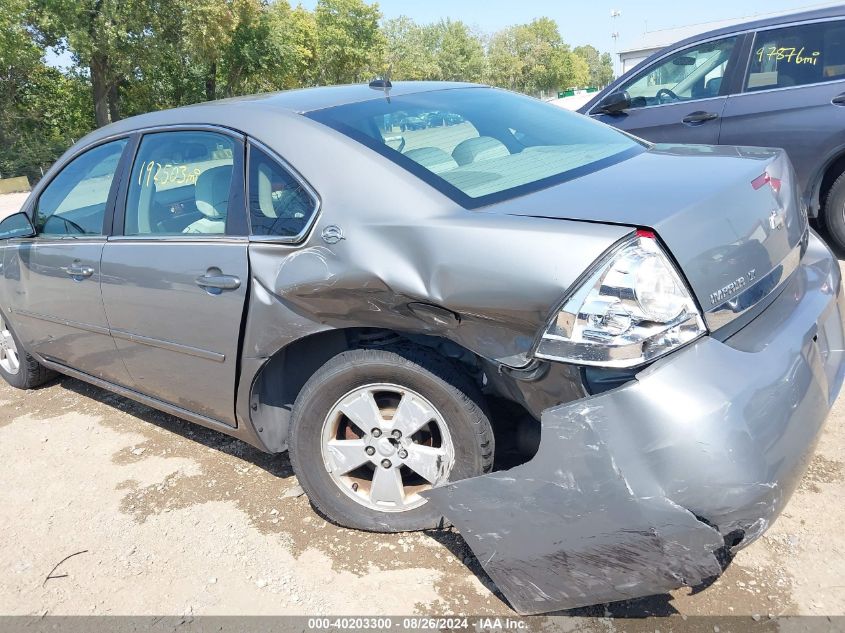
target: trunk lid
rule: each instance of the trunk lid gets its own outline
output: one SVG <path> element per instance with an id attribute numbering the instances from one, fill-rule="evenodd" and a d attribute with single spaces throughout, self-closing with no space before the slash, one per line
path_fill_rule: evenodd
<path id="1" fill-rule="evenodd" d="M 771 295 L 798 265 L 801 244 L 808 224 L 795 187 L 792 167 L 783 150 L 745 147 L 660 144 L 632 158 L 587 176 L 487 208 L 492 212 L 617 224 L 654 229 L 679 265 L 702 309 L 711 332 L 732 322 Z"/>

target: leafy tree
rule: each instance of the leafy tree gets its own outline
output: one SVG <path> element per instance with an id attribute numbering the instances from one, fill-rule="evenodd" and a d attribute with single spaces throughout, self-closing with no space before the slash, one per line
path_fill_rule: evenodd
<path id="1" fill-rule="evenodd" d="M 283 0 L 278 0 L 269 6 L 267 13 L 269 20 L 270 40 L 274 63 L 271 69 L 272 80 L 268 86 L 273 89 L 287 89 L 313 84 L 317 73 L 316 65 L 318 46 L 317 26 L 315 15 L 300 5 L 293 9 Z"/>
<path id="2" fill-rule="evenodd" d="M 120 118 L 119 90 L 123 84 L 136 74 L 138 62 L 145 58 L 147 36 L 149 32 L 150 6 L 144 2 L 116 0 L 32 0 L 33 26 L 37 31 L 43 44 L 52 44 L 71 51 L 77 64 L 87 69 L 91 84 L 95 119 L 98 126 Z"/>
<path id="3" fill-rule="evenodd" d="M 609 84 L 613 78 L 613 66 L 611 57 L 609 53 L 601 54 L 596 48 L 591 45 L 585 45 L 574 48 L 573 52 L 580 57 L 587 63 L 589 71 L 589 77 L 588 82 L 590 86 L 603 87 Z"/>
<path id="4" fill-rule="evenodd" d="M 434 69 L 431 79 L 455 81 L 480 80 L 486 66 L 483 44 L 464 22 L 447 19 L 423 28 L 423 41 L 432 58 Z"/>
<path id="5" fill-rule="evenodd" d="M 488 53 L 489 75 L 492 83 L 528 93 L 543 93 L 586 83 L 589 70 L 585 61 L 574 55 L 563 41 L 555 21 L 546 17 L 536 19 L 530 23 L 510 27 L 495 34 L 491 40 Z"/>
<path id="6" fill-rule="evenodd" d="M 394 79 L 485 80 L 495 85 L 535 94 L 573 86 L 608 84 L 613 74 L 610 56 L 588 45 L 572 50 L 563 41 L 556 23 L 547 17 L 503 29 L 488 39 L 462 22 L 448 19 L 422 26 L 404 15 L 381 23 L 380 7 L 365 0 L 318 0 L 314 11 L 279 0 L 1 0 L 0 5 L 0 170 L 38 176 L 63 148 L 87 130 L 125 116 L 227 96 L 319 84 L 357 82 L 389 69 Z M 68 72 L 46 67 L 42 58 L 48 46 L 70 52 L 75 66 Z"/>
<path id="7" fill-rule="evenodd" d="M 315 10 L 315 16 L 317 31 L 317 79 L 319 83 L 328 84 L 357 82 L 375 75 L 383 66 L 386 41 L 379 28 L 379 22 L 382 16 L 377 4 L 368 5 L 362 0 L 318 0 Z"/>
<path id="8" fill-rule="evenodd" d="M 28 7 L 23 0 L 5 0 L 0 7 L 0 175 L 5 176 L 26 175 L 31 182 L 39 180 L 42 169 L 46 169 L 69 145 L 91 128 L 89 85 L 83 77 L 66 75 L 43 64 L 44 51 L 26 27 Z"/>
<path id="9" fill-rule="evenodd" d="M 226 51 L 232 44 L 234 34 L 244 14 L 248 14 L 248 1 L 232 0 L 193 0 L 185 3 L 175 2 L 174 12 L 184 11 L 182 23 L 182 34 L 186 48 L 191 52 L 191 62 L 203 68 L 206 99 L 213 100 L 217 98 L 218 68 Z"/>
<path id="10" fill-rule="evenodd" d="M 426 28 L 419 25 L 407 16 L 401 16 L 385 21 L 382 30 L 386 39 L 386 64 L 391 73 L 391 77 L 396 80 L 428 80 L 433 79 L 437 76 L 439 71 L 430 42 L 426 36 Z"/>

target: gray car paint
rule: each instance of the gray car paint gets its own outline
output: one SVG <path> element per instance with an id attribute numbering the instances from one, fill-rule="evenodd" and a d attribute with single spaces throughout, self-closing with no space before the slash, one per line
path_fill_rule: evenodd
<path id="1" fill-rule="evenodd" d="M 532 461 L 509 470 L 444 485 L 425 493 L 459 528 L 484 567 L 517 611 L 529 614 L 620 600 L 697 584 L 722 572 L 717 551 L 739 539 L 743 547 L 756 540 L 780 513 L 806 467 L 822 425 L 843 382 L 843 303 L 838 266 L 825 245 L 813 234 L 802 266 L 775 302 L 749 327 L 723 343 L 709 336 L 641 371 L 633 382 L 619 389 L 543 411 L 541 448 Z"/>
<path id="2" fill-rule="evenodd" d="M 17 250 L 16 257 L 8 248 L 6 254 L 9 258 L 5 265 L 5 284 L 11 291 L 3 305 L 14 312 L 18 336 L 27 341 L 28 348 L 42 356 L 75 366 L 99 378 L 122 384 L 129 384 L 126 370 L 116 351 L 100 297 L 100 260 L 105 242 L 105 237 L 71 239 L 47 238 L 21 245 Z M 92 269 L 91 277 L 74 277 L 69 274 L 73 266 Z M 29 290 L 38 287 L 37 293 Z"/>
<path id="3" fill-rule="evenodd" d="M 601 121 L 655 142 L 690 143 L 717 143 L 723 145 L 743 145 L 784 148 L 797 172 L 797 186 L 811 216 L 817 216 L 821 207 L 820 192 L 823 178 L 828 169 L 845 156 L 845 104 L 834 104 L 833 99 L 845 94 L 845 80 L 748 92 L 743 92 L 742 81 L 753 46 L 753 37 L 756 32 L 795 24 L 845 19 L 845 9 L 841 5 L 762 19 L 710 31 L 682 40 L 659 51 L 614 81 L 577 110 Z M 605 96 L 623 89 L 666 56 L 703 42 L 739 34 L 743 51 L 728 70 L 721 96 L 637 109 L 614 115 L 602 114 L 597 107 Z M 686 124 L 681 121 L 685 116 L 702 111 L 717 113 L 718 118 L 702 123 Z"/>
<path id="4" fill-rule="evenodd" d="M 91 143 L 148 128 L 220 125 L 258 139 L 293 166 L 320 196 L 319 217 L 300 244 L 248 239 L 249 271 L 240 287 L 248 294 L 245 320 L 233 327 L 230 317 L 189 346 L 213 354 L 241 339 L 238 376 L 225 384 L 200 381 L 211 359 L 184 352 L 184 371 L 198 372 L 190 394 L 164 384 L 144 392 L 145 384 L 118 387 L 78 368 L 51 361 L 47 365 L 276 452 L 284 449 L 297 383 L 284 373 L 294 367 L 301 384 L 322 360 L 302 353 L 303 344 L 319 336 L 324 350 L 343 349 L 345 331 L 358 326 L 384 328 L 412 337 L 431 337 L 475 354 L 493 391 L 520 403 L 541 420 L 543 433 L 538 455 L 524 466 L 431 491 L 431 498 L 461 530 L 515 607 L 527 612 L 649 593 L 715 573 L 713 551 L 722 545 L 720 535 L 771 520 L 787 497 L 799 462 L 811 449 L 827 409 L 816 396 L 823 387 L 831 400 L 838 391 L 842 373 L 839 280 L 831 254 L 811 237 L 809 248 L 781 152 L 728 150 L 657 147 L 612 168 L 479 211 L 467 211 L 402 168 L 356 142 L 295 112 L 382 96 L 363 86 L 255 97 L 145 115 L 98 130 L 69 151 L 36 188 L 25 209 L 70 157 Z M 778 273 L 781 258 L 793 248 L 806 249 L 800 267 L 783 277 L 739 322 L 745 327 L 721 344 L 714 334 L 659 361 L 626 386 L 589 399 L 578 367 L 532 360 L 536 338 L 569 290 L 596 260 L 642 225 L 657 229 L 700 299 L 751 262 L 766 274 Z M 140 256 L 123 271 L 123 256 L 105 256 L 103 291 L 116 311 L 131 284 L 139 285 L 151 303 L 148 320 L 174 310 L 166 284 L 175 284 L 196 310 L 215 305 L 189 278 L 208 264 L 176 257 L 167 265 L 140 265 Z M 575 580 L 600 573 L 633 578 L 619 593 L 606 593 L 587 581 L 582 589 L 556 587 L 550 569 L 561 571 L 562 550 L 588 551 L 588 532 L 572 530 L 557 504 L 571 501 L 596 517 L 595 530 L 615 500 L 632 510 L 608 527 L 603 558 L 575 557 L 567 568 Z M 127 316 L 117 342 L 154 354 L 181 337 Z M 14 293 L 34 293 L 7 271 L 27 266 L 21 255 L 40 238 L 7 241 L 0 305 L 7 306 Z M 786 188 L 779 202 L 766 190 L 754 192 L 749 181 L 767 168 L 782 170 Z M 235 398 L 235 428 L 218 408 L 201 410 L 195 404 L 226 390 Z M 662 484 L 663 497 L 646 501 L 639 495 L 677 474 L 680 463 L 687 478 L 683 497 Z M 827 383 L 817 361 L 806 371 L 819 326 L 829 341 Z M 780 396 L 777 423 L 761 429 L 763 393 Z M 596 458 L 570 464 L 587 433 L 599 433 Z M 721 498 L 723 506 L 702 505 L 701 510 L 726 523 L 707 526 L 694 518 L 695 501 Z M 585 490 L 606 485 L 606 497 L 564 495 L 561 476 Z M 715 496 L 709 483 L 715 467 L 730 466 L 721 477 L 736 488 Z M 391 94 L 465 86 L 449 84 L 399 84 Z M 627 552 L 641 553 L 631 561 L 659 567 L 633 576 L 622 563 Z M 686 426 L 664 396 L 670 388 L 692 419 Z M 607 469 L 619 452 L 631 493 Z M 503 547 L 490 559 L 489 542 L 476 538 L 481 531 L 501 535 Z M 744 470 L 729 460 L 736 446 L 755 458 Z M 777 503 L 761 503 L 752 495 L 771 484 L 777 489 Z M 766 226 L 775 202 L 786 220 L 784 230 Z M 320 237 L 326 227 L 340 227 L 344 239 L 329 244 Z M 494 492 L 496 515 L 483 527 L 466 516 L 485 517 Z M 694 435 L 707 444 L 714 463 L 702 458 L 700 443 L 688 444 Z M 777 463 L 793 465 L 789 473 L 754 466 Z M 638 424 L 649 431 L 622 448 Z M 525 495 L 544 481 L 553 487 L 538 495 Z M 508 583 L 507 570 L 515 570 L 521 586 Z M 650 531 L 629 547 L 633 531 Z M 689 425 L 700 419 L 699 435 L 691 434 Z M 132 359 L 125 348 L 112 360 Z M 741 361 L 743 372 L 728 372 L 733 363 Z M 438 310 L 455 318 L 431 319 Z M 532 550 L 517 540 L 537 542 Z M 141 361 L 142 372 L 156 363 Z M 762 361 L 769 370 L 752 370 Z"/>

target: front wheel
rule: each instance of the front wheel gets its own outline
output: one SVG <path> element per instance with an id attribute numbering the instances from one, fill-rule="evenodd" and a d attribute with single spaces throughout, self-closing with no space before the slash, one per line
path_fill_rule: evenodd
<path id="1" fill-rule="evenodd" d="M 419 493 L 446 482 L 476 476 L 491 470 L 494 450 L 493 432 L 480 394 L 474 383 L 452 362 L 420 347 L 390 350 L 360 349 L 340 353 L 317 371 L 306 384 L 295 402 L 290 437 L 290 457 L 295 473 L 314 506 L 335 523 L 357 529 L 382 532 L 417 530 L 442 526 L 445 520 Z"/>

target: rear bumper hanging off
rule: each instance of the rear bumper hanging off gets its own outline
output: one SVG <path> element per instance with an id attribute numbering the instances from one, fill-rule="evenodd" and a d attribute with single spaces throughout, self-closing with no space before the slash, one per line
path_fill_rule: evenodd
<path id="1" fill-rule="evenodd" d="M 543 411 L 540 448 L 532 461 L 509 470 L 444 485 L 425 494 L 461 532 L 487 572 L 519 613 L 532 614 L 639 597 L 699 583 L 722 572 L 718 551 L 735 543 L 743 547 L 758 537 L 779 514 L 806 469 L 823 423 L 844 379 L 842 308 L 838 262 L 814 235 L 802 264 L 779 297 L 751 324 L 723 343 L 709 336 L 645 369 L 630 383 L 612 391 Z"/>

